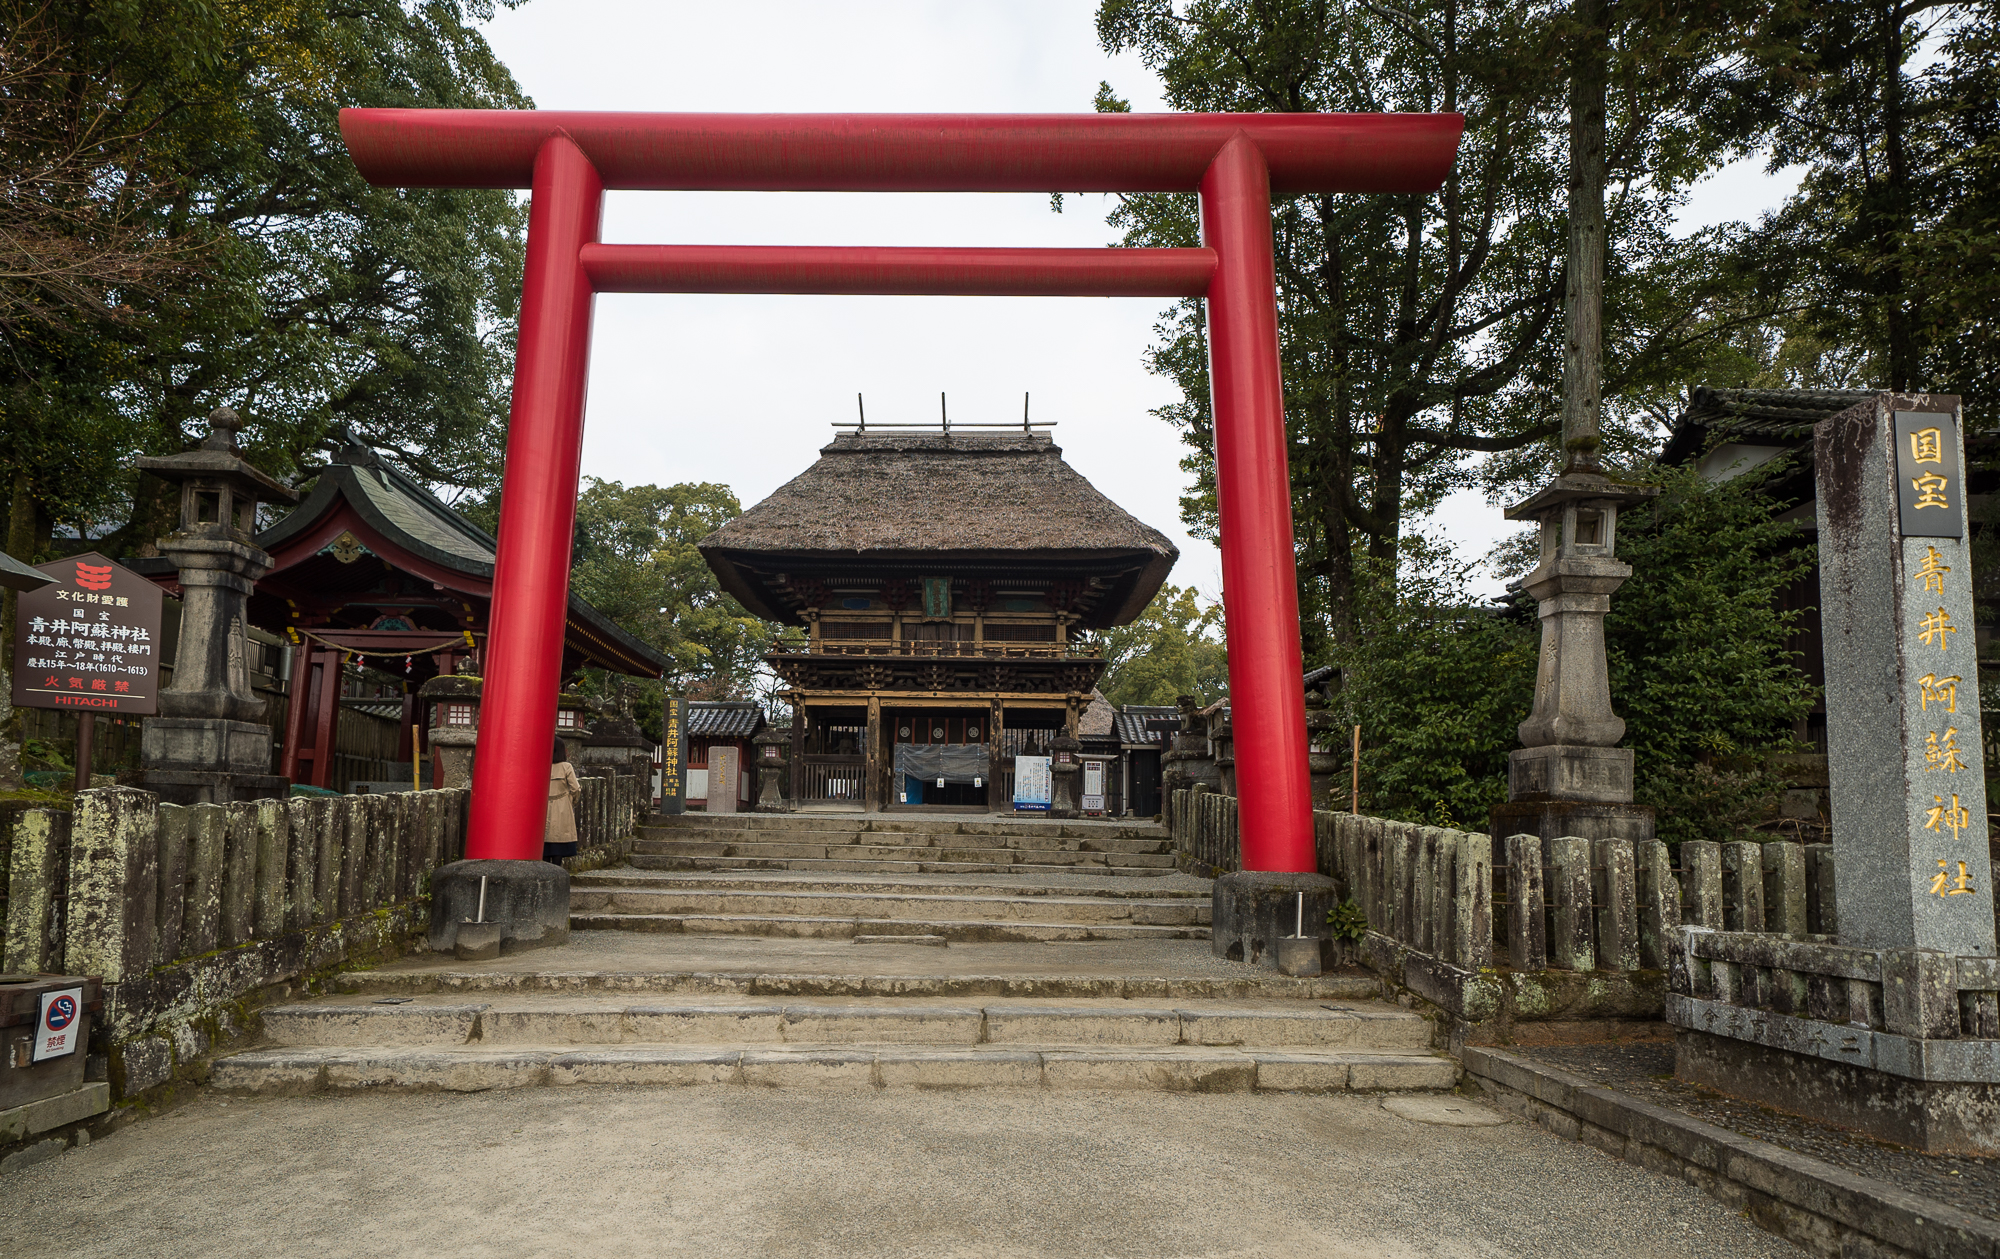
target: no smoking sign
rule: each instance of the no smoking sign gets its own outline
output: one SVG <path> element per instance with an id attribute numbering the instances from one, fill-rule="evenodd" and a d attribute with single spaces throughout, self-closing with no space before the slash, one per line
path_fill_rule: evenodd
<path id="1" fill-rule="evenodd" d="M 74 988 L 41 994 L 38 1025 L 33 1056 L 34 1062 L 74 1053 L 80 1045 L 81 1016 L 83 1009 L 83 988 Z"/>

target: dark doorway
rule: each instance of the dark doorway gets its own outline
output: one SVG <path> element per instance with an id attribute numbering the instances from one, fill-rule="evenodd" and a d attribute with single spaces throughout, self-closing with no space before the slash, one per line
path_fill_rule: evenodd
<path id="1" fill-rule="evenodd" d="M 1130 753 L 1130 781 L 1129 788 L 1133 814 L 1140 817 L 1150 817 L 1160 813 L 1162 776 L 1161 753 L 1155 750 L 1135 750 Z"/>

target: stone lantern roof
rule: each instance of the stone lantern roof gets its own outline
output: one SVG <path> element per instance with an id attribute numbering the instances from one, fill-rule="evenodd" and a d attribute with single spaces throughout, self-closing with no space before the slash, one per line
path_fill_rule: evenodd
<path id="1" fill-rule="evenodd" d="M 142 457 L 137 462 L 138 467 L 168 482 L 177 483 L 200 479 L 225 485 L 243 497 L 264 501 L 295 503 L 301 498 L 297 491 L 257 469 L 239 456 L 236 435 L 244 423 L 235 411 L 227 407 L 218 407 L 208 417 L 209 433 L 195 449 L 172 455 Z"/>

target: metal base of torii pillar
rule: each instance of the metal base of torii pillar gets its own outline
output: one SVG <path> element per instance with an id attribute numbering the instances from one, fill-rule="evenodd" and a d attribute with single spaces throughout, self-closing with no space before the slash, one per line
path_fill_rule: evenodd
<path id="1" fill-rule="evenodd" d="M 1270 215 L 1271 195 L 1313 192 L 1424 193 L 1440 187 L 1454 160 L 1464 118 L 1439 115 L 732 115 L 343 109 L 342 134 L 363 176 L 382 186 L 531 188 L 532 199 L 478 758 L 475 765 L 467 858 L 539 858 L 580 458 L 592 299 L 596 291 L 1200 297 L 1207 298 L 1226 634 L 1237 745 L 1243 868 L 1279 873 L 1315 870 Z M 1201 249 L 935 249 L 602 245 L 596 239 L 605 189 L 819 191 L 1198 192 L 1202 205 Z"/>

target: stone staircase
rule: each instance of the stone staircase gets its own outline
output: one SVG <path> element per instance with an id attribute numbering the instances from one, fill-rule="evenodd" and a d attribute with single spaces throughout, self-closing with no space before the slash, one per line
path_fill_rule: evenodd
<path id="1" fill-rule="evenodd" d="M 1431 1023 L 1379 999 L 1379 983 L 1363 974 L 1298 979 L 1216 958 L 1209 952 L 1209 882 L 1174 871 L 1165 833 L 1149 826 L 892 817 L 751 815 L 652 820 L 631 865 L 572 877 L 570 943 L 477 964 L 426 956 L 336 978 L 337 995 L 260 1012 L 265 1045 L 215 1062 L 210 1083 L 228 1091 L 291 1093 L 387 1088 L 453 1090 L 596 1084 L 780 1086 L 799 1090 L 977 1087 L 1199 1091 L 1361 1091 L 1447 1089 L 1457 1083 L 1458 1065 L 1434 1049 Z"/>
<path id="2" fill-rule="evenodd" d="M 918 873 L 983 874 L 1048 869 L 1143 877 L 1171 873 L 1174 867 L 1171 835 L 1157 824 L 1104 821 L 1036 821 L 948 815 L 895 815 L 830 812 L 826 813 L 653 816 L 643 824 L 630 861 L 635 868 L 670 870 L 773 870 L 908 874 Z"/>
<path id="3" fill-rule="evenodd" d="M 816 875 L 782 871 L 672 873 L 641 869 L 611 869 L 572 877 L 571 930 L 614 930 L 694 934 L 737 934 L 860 940 L 924 937 L 932 942 L 1067 941 L 1130 939 L 1209 939 L 1210 896 L 1197 879 L 1169 878 L 1146 881 L 1075 875 Z"/>
<path id="4" fill-rule="evenodd" d="M 1412 1013 L 1376 1002 L 1281 999 L 958 998 L 833 995 L 758 999 L 726 994 L 536 993 L 469 990 L 461 977 L 453 992 L 355 999 L 350 996 L 264 1009 L 261 1024 L 272 1045 L 217 1061 L 209 1082 L 219 1089 L 265 1094 L 391 1088 L 461 1091 L 558 1085 L 762 1085 L 804 1090 L 965 1087 L 1195 1091 L 1364 1091 L 1448 1089 L 1458 1080 L 1457 1064 L 1431 1050 L 1431 1025 Z M 392 975 L 348 976 L 369 993 L 395 987 Z M 1077 991 L 1103 986 L 1078 979 Z"/>

